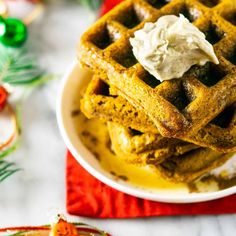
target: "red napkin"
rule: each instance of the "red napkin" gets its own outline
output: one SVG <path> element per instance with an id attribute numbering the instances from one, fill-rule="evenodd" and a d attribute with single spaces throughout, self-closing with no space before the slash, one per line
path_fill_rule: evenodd
<path id="1" fill-rule="evenodd" d="M 202 203 L 186 204 L 172 204 L 155 202 L 142 199 L 131 196 L 118 191 L 102 183 L 91 175 L 84 169 L 79 164 L 68 151 L 67 158 L 67 172 L 66 176 L 67 186 L 67 210 L 70 214 L 82 216 L 102 218 L 129 218 L 138 217 L 161 216 L 186 215 L 211 214 L 223 214 L 236 213 L 236 195 L 234 195 L 217 200 Z M 101 10 L 101 15 L 105 13 L 121 1 L 122 0 L 105 0 Z"/>
<path id="2" fill-rule="evenodd" d="M 89 217 L 104 218 L 122 218 L 145 217 L 154 216 L 187 215 L 210 214 L 223 214 L 236 213 L 236 195 L 232 195 L 221 199 L 202 203 L 184 204 L 174 204 L 155 202 L 142 199 L 131 196 L 118 191 L 102 183 L 91 175 L 84 169 L 80 165 L 68 151 L 67 160 L 67 210 L 70 214 Z"/>

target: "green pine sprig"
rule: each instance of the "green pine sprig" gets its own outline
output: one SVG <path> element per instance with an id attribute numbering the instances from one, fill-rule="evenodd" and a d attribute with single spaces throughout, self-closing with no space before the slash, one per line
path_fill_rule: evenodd
<path id="1" fill-rule="evenodd" d="M 54 76 L 44 75 L 44 72 L 39 67 L 37 62 L 35 58 L 25 47 L 19 48 L 7 48 L 0 44 L 0 84 L 8 84 L 12 86 L 23 86 L 27 88 L 23 94 L 23 98 L 20 99 L 23 100 L 32 89 L 45 83 L 50 80 L 54 78 Z M 16 168 L 14 163 L 9 163 L 2 160 L 8 156 L 16 150 L 20 145 L 21 121 L 21 106 L 18 104 L 16 107 L 17 129 L 18 137 L 12 145 L 6 149 L 0 151 L 0 182 L 1 182 L 19 170 L 20 169 Z"/>
<path id="2" fill-rule="evenodd" d="M 15 151 L 20 145 L 20 138 L 19 136 L 21 132 L 21 114 L 20 109 L 21 111 L 21 106 L 19 105 L 17 105 L 16 110 L 16 118 L 17 132 L 18 136 L 12 145 L 6 149 L 0 152 L 0 183 L 4 181 L 6 179 L 11 176 L 15 173 L 19 171 L 20 171 L 20 169 L 16 167 L 15 163 L 11 162 L 7 162 L 4 160 L 3 159 Z"/>
<path id="3" fill-rule="evenodd" d="M 27 231 L 21 231 L 11 234 L 7 235 L 9 236 L 22 236 L 27 235 Z"/>
<path id="4" fill-rule="evenodd" d="M 27 49 L 23 47 L 24 48 L 8 48 L 1 45 L 0 46 L 0 84 L 2 83 L 6 83 L 14 86 L 19 85 L 25 85 L 30 84 L 42 78 L 43 72 L 38 66 L 37 62 L 32 54 L 28 53 Z"/>
<path id="5" fill-rule="evenodd" d="M 81 3 L 89 8 L 94 11 L 98 10 L 101 5 L 103 1 L 104 0 L 80 0 Z"/>
<path id="6" fill-rule="evenodd" d="M 0 163 L 0 182 L 2 182 L 8 177 L 21 170 L 19 169 L 21 168 L 17 168 L 14 163 L 10 162 L 7 162 L 3 160 L 1 160 Z"/>

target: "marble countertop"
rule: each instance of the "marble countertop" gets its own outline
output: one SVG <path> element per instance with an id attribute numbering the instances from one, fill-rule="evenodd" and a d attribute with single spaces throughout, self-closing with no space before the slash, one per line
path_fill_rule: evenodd
<path id="1" fill-rule="evenodd" d="M 65 213 L 65 153 L 66 149 L 58 130 L 55 113 L 57 89 L 60 82 L 59 80 L 55 80 L 35 91 L 23 105 L 23 140 L 20 149 L 13 154 L 9 159 L 15 161 L 24 170 L 19 172 L 4 182 L 0 186 L 0 227 L 19 225 L 38 225 L 48 223 L 48 218 L 50 214 L 60 211 Z M 92 22 L 94 17 L 88 10 L 81 8 L 76 1 L 68 0 L 53 0 L 49 1 L 42 19 L 38 20 L 30 29 L 30 39 L 33 51 L 39 55 L 40 63 L 50 72 L 62 77 L 75 58 L 75 52 L 76 44 L 82 32 Z M 119 220 L 99 220 L 68 216 L 70 220 L 86 222 L 105 230 L 117 236 L 124 236 L 133 235 L 142 236 L 147 235 L 170 236 L 180 236 L 184 235 L 199 236 L 225 236 L 236 235 L 236 215 L 224 215 L 222 216 L 167 217 L 143 219 Z"/>

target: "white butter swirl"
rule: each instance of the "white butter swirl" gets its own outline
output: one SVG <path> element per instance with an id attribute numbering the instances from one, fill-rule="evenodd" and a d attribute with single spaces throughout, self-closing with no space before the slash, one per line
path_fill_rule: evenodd
<path id="1" fill-rule="evenodd" d="M 167 15 L 159 18 L 157 22 L 153 23 L 146 23 L 143 29 L 138 30 L 134 34 L 134 38 L 130 38 L 130 42 L 132 46 L 134 55 L 139 62 L 148 72 L 161 81 L 182 77 L 185 72 L 189 70 L 191 66 L 196 65 L 203 66 L 206 62 L 210 61 L 216 64 L 220 64 L 216 56 L 212 45 L 206 40 L 205 36 L 197 27 L 190 23 L 188 19 L 181 15 L 178 17 L 174 15 Z"/>

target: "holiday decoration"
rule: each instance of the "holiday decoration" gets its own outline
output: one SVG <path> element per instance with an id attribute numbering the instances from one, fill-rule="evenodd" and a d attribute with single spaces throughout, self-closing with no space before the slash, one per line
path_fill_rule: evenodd
<path id="1" fill-rule="evenodd" d="M 8 92 L 6 90 L 3 86 L 0 86 L 0 110 L 1 112 L 4 108 L 6 104 L 8 96 Z"/>
<path id="2" fill-rule="evenodd" d="M 42 79 L 43 72 L 39 67 L 35 58 L 31 53 L 29 53 L 27 49 L 23 47 L 18 49 L 7 48 L 0 45 L 0 83 L 6 84 L 14 86 L 19 85 L 29 85 L 36 81 L 37 80 Z"/>
<path id="3" fill-rule="evenodd" d="M 15 173 L 19 171 L 20 169 L 16 167 L 15 168 L 15 164 L 10 162 L 7 162 L 2 160 L 1 162 L 0 160 L 0 182 L 4 181 L 6 178 Z"/>
<path id="4" fill-rule="evenodd" d="M 5 46 L 18 47 L 20 46 L 26 41 L 27 37 L 27 29 L 24 23 L 21 21 L 17 19 L 13 18 L 8 18 L 4 19 L 3 17 L 0 17 L 0 42 L 2 42 Z"/>
<path id="5" fill-rule="evenodd" d="M 29 52 L 25 43 L 28 35 L 27 25 L 33 22 L 39 15 L 42 9 L 42 4 L 38 1 L 30 1 L 35 3 L 35 7 L 29 15 L 22 19 L 18 19 L 9 17 L 9 10 L 7 5 L 7 1 L 0 0 L 0 77 L 0 155 L 0 183 L 9 176 L 20 170 L 20 169 L 16 167 L 14 163 L 7 162 L 2 159 L 9 155 L 18 148 L 20 144 L 21 124 L 21 104 L 29 90 L 47 81 L 51 77 L 47 76 L 44 76 L 44 73 L 39 67 L 33 55 Z M 21 86 L 21 96 L 18 96 L 17 102 L 10 104 L 9 99 L 15 91 L 17 91 L 19 86 Z"/>
<path id="6" fill-rule="evenodd" d="M 80 0 L 80 2 L 84 5 L 88 7 L 92 10 L 98 10 L 101 5 L 103 1 L 104 0 Z"/>
<path id="7" fill-rule="evenodd" d="M 82 223 L 70 223 L 65 220 L 61 215 L 58 215 L 58 218 L 56 222 L 51 225 L 39 226 L 35 227 L 29 226 L 31 227 L 22 227 L 8 228 L 0 229 L 0 236 L 3 235 L 7 232 L 7 236 L 23 235 L 21 236 L 28 235 L 42 235 L 59 236 L 63 235 L 70 236 L 111 236 L 111 235 L 107 233 L 89 225 Z"/>

